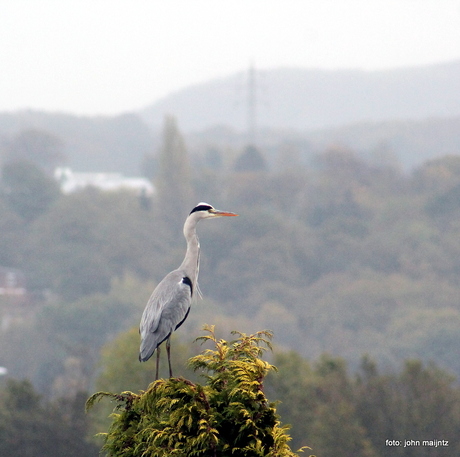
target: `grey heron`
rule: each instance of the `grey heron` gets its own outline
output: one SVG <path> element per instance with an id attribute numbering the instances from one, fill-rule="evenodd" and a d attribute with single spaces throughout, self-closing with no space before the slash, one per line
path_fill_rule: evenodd
<path id="1" fill-rule="evenodd" d="M 190 213 L 186 219 L 183 229 L 183 233 L 187 243 L 185 258 L 179 268 L 167 274 L 154 290 L 145 307 L 140 324 L 140 330 L 141 340 L 139 358 L 141 362 L 147 361 L 157 349 L 156 374 L 156 380 L 158 378 L 160 351 L 160 346 L 165 340 L 168 359 L 170 377 L 172 377 L 170 354 L 170 339 L 172 332 L 178 329 L 186 319 L 190 310 L 192 298 L 199 290 L 198 285 L 198 279 L 200 256 L 200 246 L 198 237 L 196 233 L 196 226 L 200 220 L 226 216 L 238 216 L 234 213 L 218 210 L 206 203 L 200 202 Z"/>

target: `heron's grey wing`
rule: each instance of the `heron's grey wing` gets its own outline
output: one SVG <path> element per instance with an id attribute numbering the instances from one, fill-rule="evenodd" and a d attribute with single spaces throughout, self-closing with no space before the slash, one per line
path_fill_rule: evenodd
<path id="1" fill-rule="evenodd" d="M 149 300 L 143 314 L 140 325 L 141 343 L 139 358 L 142 362 L 149 359 L 159 345 L 175 330 L 180 326 L 187 316 L 190 308 L 192 290 L 191 281 L 184 276 L 183 272 L 176 270 L 167 275 L 157 286 Z"/>

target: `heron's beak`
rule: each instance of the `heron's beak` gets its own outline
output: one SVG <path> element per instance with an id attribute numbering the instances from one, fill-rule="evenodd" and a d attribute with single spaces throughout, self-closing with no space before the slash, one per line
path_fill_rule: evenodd
<path id="1" fill-rule="evenodd" d="M 222 211 L 214 209 L 209 210 L 211 214 L 212 214 L 216 216 L 238 216 L 238 214 L 230 212 Z"/>

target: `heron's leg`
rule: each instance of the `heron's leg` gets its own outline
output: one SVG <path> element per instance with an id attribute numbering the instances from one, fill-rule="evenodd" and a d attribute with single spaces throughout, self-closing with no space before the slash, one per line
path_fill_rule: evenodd
<path id="1" fill-rule="evenodd" d="M 156 369 L 156 375 L 155 380 L 158 380 L 159 378 L 159 372 L 160 354 L 160 346 L 158 346 L 156 350 L 157 352 Z"/>
<path id="2" fill-rule="evenodd" d="M 173 377 L 171 365 L 170 352 L 170 337 L 169 337 L 166 342 L 166 347 L 168 359 L 169 369 L 169 373 L 171 378 Z"/>

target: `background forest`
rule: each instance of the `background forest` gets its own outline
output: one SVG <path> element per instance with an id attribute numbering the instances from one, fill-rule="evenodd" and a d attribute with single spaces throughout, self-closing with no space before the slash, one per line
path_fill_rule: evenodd
<path id="1" fill-rule="evenodd" d="M 305 155 L 300 143 L 284 141 L 267 153 L 255 146 L 224 148 L 212 143 L 190 154 L 174 118 L 168 117 L 161 133 L 140 158 L 138 168 L 155 183 L 156 193 L 151 199 L 126 192 L 105 193 L 92 188 L 64 196 L 52 176 L 53 168 L 66 162 L 64 141 L 44 130 L 24 130 L 3 140 L 0 204 L 0 265 L 20 270 L 27 280 L 28 300 L 19 306 L 11 297 L 0 296 L 0 366 L 7 367 L 9 379 L 26 379 L 31 382 L 3 381 L 0 403 L 17 410 L 40 404 L 39 394 L 43 396 L 42 411 L 66 437 L 66 427 L 76 416 L 81 436 L 97 431 L 103 413 L 94 418 L 91 432 L 76 412 L 83 393 L 99 388 L 111 390 L 145 389 L 153 376 L 153 366 L 137 363 L 137 325 L 146 302 L 157 281 L 182 262 L 185 246 L 181 231 L 184 218 L 197 202 L 205 201 L 241 216 L 225 222 L 215 221 L 198 226 L 203 251 L 199 283 L 205 299 L 196 302 L 173 347 L 177 373 L 183 369 L 187 358 L 201 349 L 192 343 L 205 323 L 215 324 L 225 338 L 232 329 L 250 333 L 267 328 L 275 332 L 274 364 L 282 371 L 267 384 L 269 399 L 279 400 L 283 421 L 293 424 L 294 447 L 309 444 L 317 455 L 390 456 L 413 454 L 383 446 L 386 439 L 450 439 L 453 446 L 460 429 L 460 397 L 456 379 L 460 374 L 460 284 L 460 156 L 452 155 L 429 160 L 407 172 L 394 163 L 376 161 L 338 145 Z M 0 436 L 11 436 L 4 416 L 0 415 Z M 78 455 L 98 455 L 89 443 Z M 386 413 L 381 417 L 368 417 L 378 410 Z M 418 448 L 414 456 L 430 455 Z"/>

